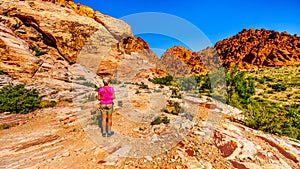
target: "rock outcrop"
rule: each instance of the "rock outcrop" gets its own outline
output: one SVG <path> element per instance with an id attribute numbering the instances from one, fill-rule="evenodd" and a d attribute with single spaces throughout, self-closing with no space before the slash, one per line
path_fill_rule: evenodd
<path id="1" fill-rule="evenodd" d="M 191 70 L 195 70 L 195 62 L 191 61 L 194 59 L 196 59 L 196 53 L 192 52 L 188 50 L 183 47 L 177 46 L 175 46 L 175 47 L 167 49 L 167 51 L 163 54 L 161 60 L 160 58 L 160 63 L 161 61 L 163 67 L 161 68 L 163 69 L 170 74 L 174 76 L 183 76 L 191 73 Z M 203 68 L 203 63 L 202 66 Z"/>
<path id="2" fill-rule="evenodd" d="M 28 44 L 21 39 L 17 37 L 13 31 L 1 23 L 0 24 L 0 69 L 8 74 L 12 77 L 16 78 L 23 77 L 31 78 L 37 70 L 42 63 L 42 60 L 34 56 L 30 51 Z"/>
<path id="3" fill-rule="evenodd" d="M 84 17 L 77 14 L 72 10 L 65 7 L 60 7 L 50 2 L 34 1 L 9 1 L 3 0 L 1 3 L 0 13 L 1 17 L 1 22 L 8 26 L 15 32 L 17 36 L 26 41 L 30 45 L 38 46 L 45 51 L 56 50 L 57 55 L 61 55 L 69 62 L 75 62 L 80 51 L 85 44 L 85 43 L 95 32 L 100 31 L 103 39 L 105 39 L 105 45 L 109 47 L 115 45 L 120 39 L 129 36 L 133 36 L 130 27 L 122 21 L 103 15 L 98 12 L 93 18 Z"/>
<path id="4" fill-rule="evenodd" d="M 163 55 L 161 60 L 164 64 L 168 71 L 186 72 L 190 71 L 194 74 L 199 75 L 205 74 L 212 68 L 222 66 L 229 69 L 236 64 L 241 69 L 254 69 L 267 67 L 280 66 L 300 64 L 300 38 L 296 35 L 290 35 L 285 32 L 280 33 L 278 32 L 262 29 L 244 29 L 236 35 L 220 41 L 216 43 L 214 47 L 210 47 L 198 52 L 192 52 L 182 47 L 175 46 L 167 50 Z M 177 58 L 182 62 L 181 64 Z M 188 66 L 188 70 L 183 70 L 187 68 Z"/>
<path id="5" fill-rule="evenodd" d="M 204 75 L 211 71 L 215 68 L 221 67 L 221 63 L 218 56 L 216 52 L 213 48 L 210 47 L 198 52 L 193 52 L 183 47 L 179 46 L 174 46 L 174 47 L 167 49 L 167 51 L 163 54 L 161 59 L 160 60 L 164 69 L 168 72 L 173 75 L 183 76 L 190 75 Z"/>
<path id="6" fill-rule="evenodd" d="M 36 88 L 43 88 L 42 91 L 48 91 L 53 94 L 57 95 L 49 97 L 65 97 L 57 93 L 57 90 L 67 93 L 64 90 L 70 91 L 74 78 L 79 78 L 75 63 L 77 62 L 89 70 L 91 70 L 96 74 L 96 70 L 105 70 L 104 74 L 108 74 L 112 75 L 115 70 L 118 63 L 124 59 L 124 55 L 129 55 L 133 52 L 139 52 L 143 55 L 143 59 L 147 59 L 147 55 L 151 52 L 148 45 L 140 38 L 133 37 L 131 29 L 129 25 L 122 21 L 93 10 L 89 7 L 69 1 L 34 1 L 30 0 L 20 1 L 16 1 L 0 0 L 0 51 L 1 57 L 0 70 L 14 79 L 30 85 L 36 85 Z M 106 62 L 103 58 L 113 58 Z M 70 97 L 71 93 L 63 95 Z M 152 52 L 152 56 L 156 57 Z M 141 50 L 146 49 L 146 52 Z"/>
<path id="7" fill-rule="evenodd" d="M 300 63 L 300 38 L 296 35 L 291 35 L 286 32 L 281 33 L 273 31 L 262 29 L 255 29 L 245 29 L 240 32 L 236 35 L 224 40 L 222 40 L 216 43 L 215 47 L 222 62 L 225 67 L 228 68 L 234 64 L 238 65 L 239 69 L 251 69 L 278 66 L 292 65 Z"/>

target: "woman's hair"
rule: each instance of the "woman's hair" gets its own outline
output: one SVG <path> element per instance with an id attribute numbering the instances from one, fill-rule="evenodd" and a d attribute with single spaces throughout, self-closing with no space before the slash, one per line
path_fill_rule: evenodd
<path id="1" fill-rule="evenodd" d="M 103 79 L 103 83 L 106 87 L 109 83 L 110 81 L 110 79 L 106 77 L 104 78 Z"/>

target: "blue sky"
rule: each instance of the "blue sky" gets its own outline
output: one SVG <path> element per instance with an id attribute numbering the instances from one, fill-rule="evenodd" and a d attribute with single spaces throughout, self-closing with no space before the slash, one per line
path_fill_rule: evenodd
<path id="1" fill-rule="evenodd" d="M 182 45 L 194 51 L 198 51 L 208 46 L 214 45 L 218 41 L 227 38 L 236 34 L 244 28 L 263 28 L 280 32 L 285 31 L 293 35 L 294 34 L 300 35 L 300 0 L 275 1 L 253 0 L 249 1 L 241 0 L 222 1 L 180 0 L 151 0 L 147 1 L 135 0 L 115 0 L 111 1 L 105 0 L 74 0 L 74 1 L 91 7 L 95 10 L 99 11 L 104 14 L 123 19 L 132 26 L 133 32 L 137 36 L 142 37 L 158 55 L 166 49 L 176 45 Z M 151 14 L 162 14 L 151 19 L 151 26 L 147 25 L 150 19 L 144 19 L 140 13 L 151 12 L 145 14 L 155 16 Z M 195 28 L 199 30 L 198 34 L 194 32 Z M 146 25 L 140 30 L 141 25 Z"/>

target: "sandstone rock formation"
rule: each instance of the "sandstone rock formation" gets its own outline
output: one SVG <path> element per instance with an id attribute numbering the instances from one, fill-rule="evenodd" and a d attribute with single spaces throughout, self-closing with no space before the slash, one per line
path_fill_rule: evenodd
<path id="1" fill-rule="evenodd" d="M 132 35 L 131 28 L 129 25 L 122 21 L 107 15 L 102 14 L 98 11 L 95 11 L 91 8 L 87 6 L 83 5 L 79 3 L 77 4 L 75 3 L 71 0 L 61 0 L 57 1 L 53 0 L 42 0 L 45 1 L 52 2 L 52 3 L 69 8 L 70 9 L 71 9 L 77 13 L 82 16 L 85 16 L 93 19 L 101 24 L 114 35 L 116 39 L 120 40 L 125 37 L 128 36 Z"/>
<path id="2" fill-rule="evenodd" d="M 1 57 L 0 70 L 16 80 L 32 85 L 36 85 L 36 88 L 44 88 L 40 91 L 47 91 L 56 97 L 64 97 L 53 92 L 59 90 L 65 93 L 64 95 L 70 97 L 64 90 L 71 91 L 72 79 L 79 78 L 77 70 L 73 64 L 77 62 L 95 73 L 98 70 L 105 70 L 104 74 L 108 74 L 113 75 L 116 68 L 109 63 L 117 64 L 121 57 L 124 59 L 124 54 L 129 55 L 133 52 L 139 52 L 143 55 L 151 55 L 154 60 L 156 56 L 152 53 L 147 44 L 142 39 L 133 37 L 131 29 L 129 25 L 122 21 L 109 16 L 104 15 L 99 12 L 95 12 L 90 8 L 80 4 L 76 4 L 71 1 L 52 1 L 48 2 L 27 0 L 25 1 L 16 1 L 0 0 L 0 29 Z M 102 58 L 115 58 L 107 62 Z M 43 53 L 42 56 L 37 55 L 38 52 Z M 146 56 L 142 59 L 148 59 Z"/>
<path id="3" fill-rule="evenodd" d="M 205 74 L 208 72 L 207 69 L 211 70 L 211 68 L 218 67 L 222 64 L 225 68 L 230 69 L 233 65 L 237 65 L 241 69 L 254 69 L 267 67 L 291 65 L 300 64 L 300 38 L 296 35 L 290 35 L 285 32 L 280 33 L 278 32 L 262 29 L 251 29 L 245 29 L 238 33 L 238 34 L 227 39 L 222 40 L 216 43 L 214 47 L 210 47 L 198 52 L 192 52 L 182 47 L 176 46 L 167 50 L 163 55 L 161 61 L 165 64 L 167 69 L 172 72 L 178 69 L 178 72 L 187 72 L 188 70 L 197 75 Z M 190 69 L 184 71 L 182 70 L 183 64 Z M 184 63 L 179 63 L 175 58 L 179 58 Z"/>
<path id="4" fill-rule="evenodd" d="M 66 8 L 57 8 L 54 4 L 45 2 L 37 1 L 25 1 L 16 3 L 9 1 L 2 1 L 1 4 L 0 14 L 12 18 L 17 18 L 22 21 L 22 25 L 33 28 L 41 35 L 42 39 L 38 38 L 40 45 L 36 45 L 42 47 L 46 45 L 57 49 L 57 52 L 60 54 L 70 62 L 76 62 L 76 58 L 79 52 L 87 38 L 93 34 L 97 30 L 101 29 L 105 30 L 103 27 L 93 20 L 88 18 L 75 16 L 75 12 Z M 108 39 L 110 38 L 111 43 L 116 42 L 110 33 L 106 31 L 106 35 Z M 23 31 L 19 32 L 17 27 L 15 31 L 21 34 L 26 34 L 28 33 Z M 30 33 L 26 36 L 30 39 Z M 32 45 L 32 42 L 27 42 Z M 25 35 L 21 35 L 24 37 Z"/>
<path id="5" fill-rule="evenodd" d="M 255 29 L 245 29 L 240 32 L 236 35 L 224 40 L 220 41 L 216 43 L 215 48 L 217 51 L 224 66 L 227 68 L 235 64 L 242 69 L 247 69 L 260 68 L 274 66 L 281 66 L 299 64 L 300 62 L 300 37 L 296 35 L 291 35 L 286 32 L 281 33 L 273 31 L 262 29 Z"/>
<path id="6" fill-rule="evenodd" d="M 162 69 L 166 70 L 166 72 L 167 72 L 173 76 L 182 76 L 188 74 L 190 74 L 192 69 L 194 69 L 195 64 L 193 63 L 196 63 L 190 60 L 192 58 L 196 58 L 195 53 L 192 52 L 184 48 L 179 46 L 175 46 L 175 47 L 168 49 L 167 50 L 162 56 L 162 57 L 160 60 L 162 64 Z"/>
<path id="7" fill-rule="evenodd" d="M 161 59 L 160 61 L 165 69 L 165 70 L 171 74 L 178 75 L 178 76 L 187 75 L 204 75 L 212 71 L 216 68 L 218 68 L 221 66 L 221 62 L 216 52 L 213 48 L 210 47 L 201 51 L 197 52 L 193 52 L 184 48 L 185 47 L 176 46 L 171 48 L 170 48 L 163 54 Z"/>
<path id="8" fill-rule="evenodd" d="M 98 68 L 96 72 L 99 76 L 110 76 L 115 78 L 119 80 L 124 80 L 131 81 L 142 69 L 147 69 L 155 71 L 156 65 L 158 59 L 156 55 L 152 51 L 147 43 L 143 39 L 134 37 L 128 37 L 123 39 L 108 51 L 106 56 L 99 60 L 99 64 Z"/>
<path id="9" fill-rule="evenodd" d="M 7 27 L 1 23 L 0 24 L 0 62 L 0 67 L 2 71 L 7 73 L 12 77 L 18 78 L 21 77 L 32 77 L 42 63 L 42 60 L 36 57 L 30 52 L 28 44 L 21 39 L 17 37 L 16 36 L 14 32 Z"/>

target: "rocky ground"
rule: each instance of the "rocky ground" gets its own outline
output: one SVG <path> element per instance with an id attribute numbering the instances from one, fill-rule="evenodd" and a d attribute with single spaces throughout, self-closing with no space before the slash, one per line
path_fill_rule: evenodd
<path id="1" fill-rule="evenodd" d="M 0 168 L 192 168 L 283 168 L 299 168 L 300 144 L 292 141 L 287 138 L 282 138 L 253 130 L 242 125 L 231 121 L 232 117 L 238 115 L 239 111 L 215 101 L 206 98 L 198 99 L 191 97 L 186 97 L 190 110 L 199 110 L 192 120 L 182 114 L 178 116 L 164 113 L 156 113 L 156 115 L 167 116 L 170 120 L 170 124 L 150 125 L 150 121 L 153 117 L 148 115 L 147 107 L 152 106 L 147 102 L 135 104 L 136 100 L 128 99 L 132 105 L 131 109 L 139 110 L 140 116 L 133 116 L 134 111 L 130 111 L 124 101 L 122 106 L 116 104 L 113 119 L 113 128 L 115 133 L 112 137 L 106 138 L 102 137 L 99 126 L 96 121 L 97 115 L 92 113 L 95 106 L 95 101 L 85 103 L 83 107 L 78 107 L 68 102 L 61 102 L 54 108 L 49 108 L 38 110 L 25 116 L 24 121 L 15 127 L 0 131 L 0 157 L 1 161 Z M 2 124 L 8 121 L 12 115 L 8 114 L 1 114 L 0 123 Z M 141 92 L 139 96 L 145 100 L 151 93 Z M 133 90 L 128 90 L 128 95 L 135 90 L 136 85 L 127 85 Z M 161 97 L 157 94 L 151 97 Z M 116 90 L 125 90 L 119 88 Z M 120 101 L 120 98 L 115 101 Z"/>
<path id="2" fill-rule="evenodd" d="M 58 102 L 57 107 L 40 109 L 26 115 L 18 115 L 6 113 L 0 114 L 0 122 L 1 128 L 10 128 L 0 130 L 0 168 L 152 168 L 227 168 L 266 168 L 286 169 L 291 168 L 300 168 L 300 141 L 292 141 L 288 138 L 271 135 L 256 131 L 235 122 L 242 118 L 241 112 L 233 108 L 215 101 L 209 98 L 195 98 L 191 96 L 185 96 L 183 100 L 178 100 L 187 111 L 174 115 L 160 112 L 170 98 L 170 88 L 166 87 L 161 88 L 150 83 L 147 78 L 166 76 L 166 73 L 157 67 L 158 59 L 143 39 L 133 37 L 130 26 L 122 21 L 94 11 L 88 7 L 68 1 L 61 0 L 48 2 L 28 0 L 21 1 L 15 0 L 0 0 L 0 87 L 10 84 L 25 83 L 27 88 L 35 88 L 42 94 L 44 100 L 53 100 Z M 286 65 L 293 61 L 298 63 L 300 59 L 296 58 L 299 47 L 299 37 L 262 30 L 251 30 L 243 30 L 238 36 L 224 40 L 232 45 L 228 47 L 221 42 L 217 44 L 219 54 L 224 52 L 224 57 L 233 50 L 236 56 L 241 52 L 256 50 L 261 51 L 269 57 L 277 56 L 280 61 L 269 65 Z M 96 120 L 100 118 L 95 111 L 96 106 L 94 85 L 98 85 L 100 76 L 114 76 L 116 81 L 122 80 L 123 83 L 115 85 L 117 97 L 113 119 L 113 129 L 115 133 L 112 137 L 103 138 Z M 209 48 L 205 51 L 198 53 L 189 52 L 181 48 L 176 48 L 175 56 L 179 55 L 192 62 L 191 67 L 177 67 L 183 72 L 189 68 L 193 72 L 203 73 L 204 68 L 194 60 L 199 60 L 198 55 L 215 56 L 216 51 Z M 244 49 L 236 48 L 234 44 L 256 44 L 259 40 L 251 35 L 269 39 L 266 44 L 277 42 L 288 48 L 274 50 L 263 46 L 259 47 L 251 45 Z M 260 62 L 256 59 L 258 55 L 247 52 L 247 56 L 241 56 L 240 60 L 260 67 Z M 152 125 L 150 124 L 156 116 L 166 117 L 171 120 L 168 124 Z M 165 59 L 168 64 L 175 57 L 171 55 Z M 147 85 L 150 89 L 140 88 L 141 82 Z M 73 103 L 64 101 L 73 99 Z M 235 37 L 241 40 L 236 43 Z M 172 66 L 164 65 L 172 70 Z"/>

